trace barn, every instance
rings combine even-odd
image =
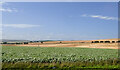
[[[98,40],[92,40],[92,43],[120,43],[120,40],[118,39],[102,39]]]

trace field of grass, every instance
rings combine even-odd
[[[104,67],[103,68],[107,67],[112,68],[116,68],[118,67],[120,62],[119,61],[117,58],[118,58],[118,50],[116,49],[98,49],[86,48],[82,48],[62,47],[58,48],[60,47],[23,47],[7,46],[3,46],[2,49],[2,56],[3,68],[22,68],[20,67],[27,68],[43,68],[48,67],[46,68],[57,67],[66,68],[66,67],[70,68],[69,67],[73,68],[75,67],[79,68],[84,67],[85,69],[85,67],[89,68],[90,66],[90,68],[94,67],[94,68],[98,67],[96,68],[100,68]]]

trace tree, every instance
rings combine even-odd
[[[7,44],[7,42],[3,42],[3,44]]]

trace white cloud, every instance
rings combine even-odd
[[[83,14],[82,17],[88,17],[101,19],[108,20],[118,20],[118,18],[116,17],[112,17],[99,15],[91,15]]]
[[[0,1],[0,4],[5,4],[5,2]]]
[[[5,12],[18,12],[14,7],[13,9],[7,8],[1,8],[0,11]]]
[[[0,11],[5,12],[18,12],[18,10],[14,8],[9,8],[9,5],[8,8],[5,8],[4,7],[5,6],[2,7],[0,7]],[[5,7],[8,6],[6,4],[8,3],[0,1],[0,5],[5,5],[6,6]]]
[[[18,28],[27,28],[38,27],[39,25],[27,24],[2,24],[3,27],[7,27]]]

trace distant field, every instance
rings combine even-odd
[[[13,63],[12,67],[14,64],[17,63],[44,63],[42,64],[46,63],[50,63],[51,65],[51,62],[53,67],[55,64],[52,63],[58,63],[59,64],[64,63],[63,65],[67,63],[71,63],[72,61],[73,65],[74,65],[74,64],[79,67],[81,62],[82,64],[86,63],[90,63],[94,62],[94,65],[96,61],[98,64],[102,62],[104,63],[101,63],[106,65],[108,63],[111,65],[109,66],[116,65],[114,66],[115,68],[118,62],[119,61],[115,59],[119,58],[118,57],[118,50],[116,49],[102,49],[86,48],[80,48],[64,47],[20,47],[16,46],[18,47],[12,46],[3,46],[2,49],[2,56],[3,68],[6,68],[7,66],[8,65],[10,67],[8,64],[11,63]],[[105,62],[106,60],[110,60],[112,62]],[[75,64],[76,62],[77,64],[77,65]],[[70,65],[68,64],[67,64],[68,66]],[[39,68],[38,65],[37,67]],[[117,62],[115,62],[116,60]],[[6,66],[6,62],[7,64]],[[29,68],[29,64],[28,65]],[[41,65],[40,66],[41,68]]]

